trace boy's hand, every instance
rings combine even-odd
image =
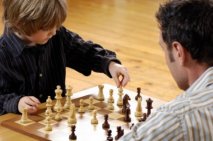
[[[22,113],[22,109],[25,107],[26,107],[29,114],[33,114],[37,112],[38,108],[38,106],[40,103],[40,102],[36,97],[32,96],[25,96],[23,97],[19,100],[18,107],[19,112]]]
[[[112,61],[111,63],[110,61],[109,67],[109,71],[117,86],[118,87],[122,87],[127,85],[127,84],[130,80],[129,74],[128,73],[127,68],[126,68],[123,66]]]

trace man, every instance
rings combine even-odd
[[[124,141],[155,141],[162,140],[169,141],[173,140],[176,141],[180,140],[189,141],[213,141],[213,66],[213,2],[210,0],[172,0],[174,1],[169,1],[160,7],[156,15],[159,25],[161,33],[159,42],[165,55],[166,61],[171,73],[177,84],[181,89],[185,90],[184,93],[179,96],[174,100],[162,106],[143,123],[138,123],[131,132],[124,136],[121,140]]]

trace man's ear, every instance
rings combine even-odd
[[[186,62],[186,50],[179,42],[175,41],[172,43],[173,52],[174,56],[177,61],[179,61],[180,65],[184,65]]]

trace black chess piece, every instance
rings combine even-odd
[[[126,94],[125,94],[123,98],[123,104],[121,112],[124,113],[126,113],[126,108],[129,107],[130,107],[130,105],[128,101],[131,100],[129,96]]]
[[[109,129],[110,127],[109,123],[108,122],[108,115],[106,115],[108,114],[104,115],[104,123],[102,124],[102,128],[105,129]]]
[[[115,136],[115,140],[117,140],[124,135],[124,129],[121,129],[121,126],[118,126],[117,129],[117,135]]]
[[[108,133],[107,141],[113,141],[113,138],[111,137],[112,131],[110,130],[109,129],[107,133]]]
[[[126,122],[131,122],[130,113],[130,108],[128,107],[127,106],[125,115],[124,120]]]
[[[140,95],[141,91],[141,88],[139,86],[137,89],[137,94],[135,98],[136,101],[138,101],[138,98],[142,96]]]
[[[146,100],[147,104],[147,108],[146,106],[147,110],[147,118],[151,113],[151,109],[153,108],[152,105],[153,100],[151,100],[150,98]]]
[[[74,125],[72,125],[71,128],[71,135],[69,137],[70,140],[76,140],[77,138],[77,136],[75,134],[75,130],[76,126]]]

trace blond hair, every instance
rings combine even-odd
[[[16,32],[27,35],[31,35],[36,32],[40,30],[46,30],[51,29],[55,27],[59,28],[64,21],[65,21],[67,14],[67,5],[66,0],[3,0],[3,4],[4,10],[3,19],[5,23],[5,26],[11,29]]]

